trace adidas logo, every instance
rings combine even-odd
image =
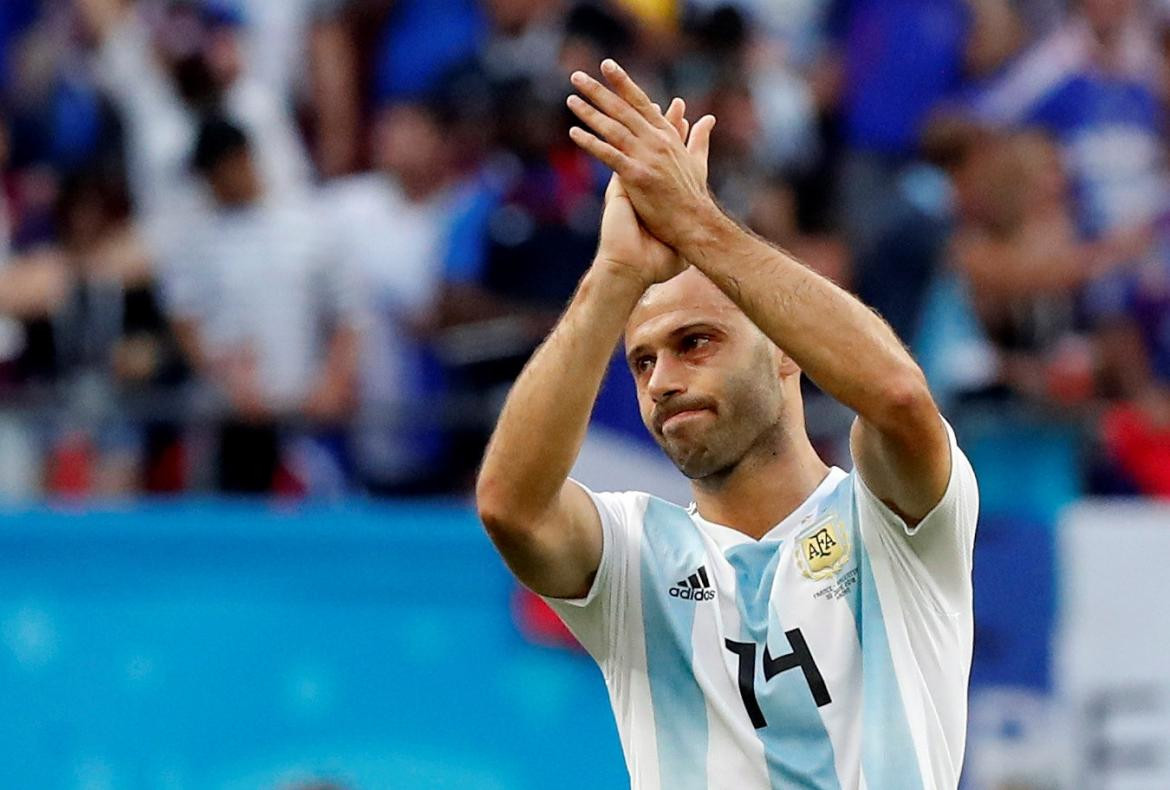
[[[716,593],[709,581],[705,566],[701,566],[686,579],[680,581],[669,589],[669,595],[675,598],[698,601],[711,600],[715,598]]]

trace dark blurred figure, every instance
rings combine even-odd
[[[1093,394],[1092,361],[1077,318],[1076,297],[1086,283],[1131,263],[1149,241],[1143,234],[1115,233],[1096,242],[1082,242],[1076,229],[1074,210],[1062,163],[1053,141],[1041,132],[1018,132],[989,144],[977,159],[973,204],[954,240],[955,259],[972,285],[978,315],[1001,352],[1002,378],[1018,391],[1050,402],[1068,405],[1083,402]]]
[[[506,388],[549,329],[592,258],[596,247],[602,195],[609,174],[572,145],[567,135],[568,121],[562,95],[548,95],[536,84],[524,78],[503,80],[494,85],[494,115],[499,121],[496,153],[479,169],[474,187],[462,195],[452,228],[439,321],[447,329],[441,351],[457,387],[494,398]],[[460,467],[472,471],[488,435],[486,425],[471,430],[461,442]]]
[[[1124,311],[1099,324],[1096,335],[1103,354],[1102,366],[1107,390],[1116,399],[1103,418],[1101,437],[1107,465],[1099,468],[1103,471],[1103,493],[1122,493],[1170,498],[1170,245],[1167,241],[1170,230],[1163,221],[1154,230],[1155,243],[1152,254],[1138,262],[1128,280]]]
[[[47,481],[48,489],[60,494],[125,494],[141,490],[177,490],[182,481],[176,463],[178,432],[168,420],[133,415],[143,395],[180,382],[184,370],[155,295],[151,262],[144,245],[127,217],[125,203],[104,173],[87,172],[68,177],[62,185],[56,211],[57,242],[35,248],[11,261],[0,273],[0,310],[25,322],[22,362],[26,383],[53,386],[67,420],[52,446]]]
[[[218,486],[225,491],[255,493],[273,490],[278,470],[296,476],[288,458],[282,458],[280,428],[289,421],[308,421],[326,432],[325,443],[334,444],[339,423],[352,413],[363,301],[359,283],[330,244],[330,236],[311,205],[301,199],[265,194],[250,141],[238,125],[213,115],[202,122],[191,162],[194,169],[204,179],[215,201],[215,210],[192,229],[183,278],[172,283],[170,305],[189,359],[203,378],[223,395],[229,415],[221,427]]]
[[[1141,234],[1119,232],[1095,242],[1084,242],[1077,231],[1069,185],[1054,140],[1038,130],[999,134],[962,118],[939,119],[927,137],[934,158],[948,173],[954,196],[954,231],[947,248],[948,266],[939,271],[931,293],[933,322],[923,326],[918,338],[931,350],[924,353],[926,368],[934,374],[932,383],[944,401],[961,392],[967,397],[1020,399],[1049,408],[1083,407],[1095,395],[1093,346],[1078,315],[1077,302],[1081,289],[1095,278],[1124,269],[1149,240]],[[946,312],[951,323],[966,310],[977,323],[977,332],[964,344],[942,341],[948,334],[938,317]]]

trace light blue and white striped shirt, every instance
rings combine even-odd
[[[972,647],[971,559],[979,497],[974,474],[949,428],[953,462],[947,492],[930,514],[912,530],[873,495],[858,475],[835,468],[802,505],[758,541],[728,527],[705,521],[698,513],[637,492],[591,494],[604,524],[604,555],[593,587],[584,599],[549,601],[599,664],[606,680],[634,790],[751,790],[805,788],[820,790],[954,790],[958,783],[965,741],[967,687]]]

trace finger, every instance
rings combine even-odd
[[[685,117],[685,112],[686,106],[684,101],[680,98],[675,97],[672,101],[665,114],[665,118],[678,133],[681,140],[685,143],[687,139],[687,129],[688,123]]]
[[[716,123],[716,118],[712,115],[705,115],[694,125],[687,142],[687,148],[690,153],[699,157],[706,163],[709,153],[711,133]]]
[[[640,113],[645,120],[657,128],[662,128],[666,123],[661,113],[655,110],[653,103],[647,95],[619,65],[613,59],[606,59],[601,63],[602,72],[606,79],[616,92],[618,96]]]
[[[570,138],[582,149],[609,167],[616,173],[620,174],[628,169],[630,160],[621,151],[582,128],[574,126],[569,129]]]
[[[582,71],[576,71],[571,77],[571,83],[591,104],[605,114],[619,122],[632,132],[636,134],[648,127],[648,123],[643,116],[619,96],[597,80]]]
[[[621,150],[628,151],[633,141],[633,135],[625,126],[599,110],[578,96],[570,95],[566,102],[571,111],[584,123],[613,146]]]

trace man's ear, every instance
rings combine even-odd
[[[774,347],[774,355],[779,373],[782,379],[786,379],[794,375],[800,375],[801,369],[794,360],[777,347]]]

